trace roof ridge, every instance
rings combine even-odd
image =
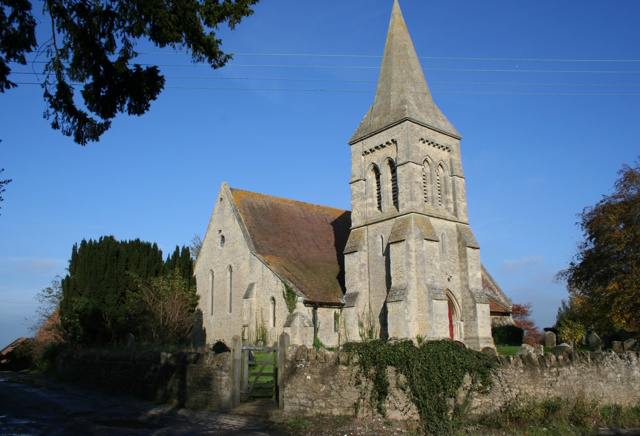
[[[261,197],[275,200],[301,204],[315,207],[321,209],[328,209],[343,213],[346,212],[350,213],[350,211],[330,206],[326,206],[307,202],[288,198],[275,196],[241,189],[233,188],[228,188],[234,193],[236,192],[249,194]]]

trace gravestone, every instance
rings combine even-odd
[[[636,340],[631,338],[625,341],[624,340],[623,347],[626,352],[627,351],[633,349],[637,342]]]
[[[544,355],[544,346],[541,344],[534,346],[534,353],[537,355]]]
[[[556,347],[556,334],[550,331],[546,331],[544,335],[544,343],[545,347],[552,349]]]
[[[562,343],[562,344],[556,346],[553,350],[555,356],[562,356],[573,353],[572,352],[572,346],[566,343]]]
[[[588,344],[592,351],[601,351],[602,346],[602,342],[600,338],[595,332],[591,332],[587,337]]]
[[[613,341],[612,344],[612,350],[617,353],[622,353],[624,350],[622,342],[618,341]]]
[[[534,350],[534,348],[530,345],[526,344],[522,344],[521,348],[514,354],[517,355],[524,355],[533,354]]]

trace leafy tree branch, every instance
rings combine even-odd
[[[220,25],[225,24],[232,30],[246,17],[253,13],[252,7],[260,0],[183,0],[168,2],[157,0],[46,0],[44,10],[50,19],[52,38],[44,48],[48,61],[44,69],[45,77],[43,88],[47,108],[44,113],[52,127],[82,145],[98,140],[110,127],[111,120],[121,113],[132,115],[144,115],[164,88],[165,79],[157,66],[142,66],[134,62],[138,54],[134,48],[140,41],[149,41],[159,48],[170,47],[176,50],[184,50],[191,54],[193,62],[205,62],[215,69],[222,67],[233,57],[222,50],[222,41],[215,35]],[[35,36],[36,22],[33,15],[31,2],[27,0],[0,0],[0,93],[17,85],[8,79],[10,73],[9,62],[26,63],[25,54],[38,48]],[[80,86],[81,100],[75,94],[75,86]]]

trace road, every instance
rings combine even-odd
[[[75,435],[79,434],[102,435],[251,435],[268,435],[268,422],[262,417],[232,415],[214,412],[203,412],[178,409],[163,405],[158,405],[110,394],[51,379],[16,373],[0,373],[0,435]]]

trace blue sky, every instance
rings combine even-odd
[[[0,219],[0,348],[28,331],[25,318],[33,317],[37,306],[32,298],[58,274],[64,274],[74,242],[106,235],[157,242],[166,255],[177,245],[188,244],[194,234],[204,235],[219,187],[224,180],[233,187],[345,209],[350,209],[348,141],[372,102],[392,4],[392,0],[263,0],[235,31],[221,31],[225,50],[236,53],[235,60],[221,70],[191,65],[188,56],[139,45],[140,63],[158,63],[167,77],[167,87],[144,117],[118,117],[100,142],[82,147],[52,130],[42,116],[45,107],[40,86],[26,84],[0,95],[0,168],[6,168],[1,178],[13,178],[4,195]],[[623,163],[631,164],[640,154],[640,26],[640,2],[629,0],[598,1],[504,0],[400,0],[401,8],[437,105],[462,135],[462,156],[466,179],[470,224],[480,244],[483,263],[514,302],[533,302],[534,318],[541,327],[552,325],[565,290],[552,277],[570,261],[580,234],[575,225],[577,213],[609,192]],[[14,82],[41,82],[41,63],[15,67]],[[43,43],[51,33],[41,18],[38,39]]]

